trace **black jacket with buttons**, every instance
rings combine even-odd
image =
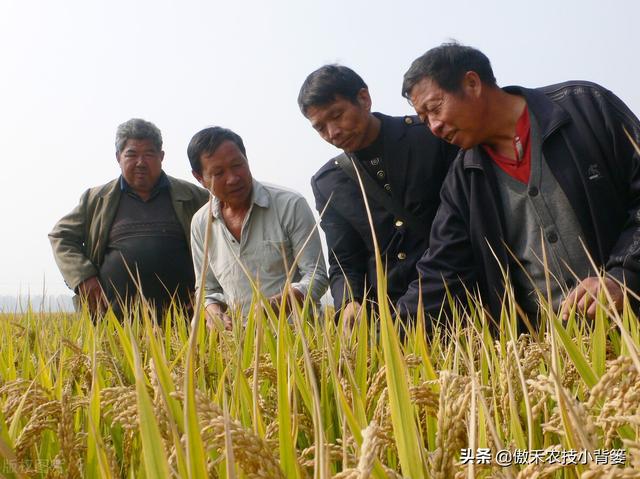
[[[635,115],[611,92],[595,84],[587,82],[567,82],[538,89],[507,87],[504,91],[524,96],[530,112],[540,126],[543,157],[566,195],[582,228],[585,245],[597,266],[605,268],[608,274],[626,283],[634,291],[640,291],[640,158],[625,133],[625,128],[636,142],[640,141],[640,124]],[[444,183],[441,194],[441,206],[432,225],[429,250],[418,263],[417,268],[421,277],[421,286],[415,281],[397,304],[402,314],[416,315],[418,305],[418,293],[421,288],[425,313],[437,317],[445,294],[445,283],[453,296],[464,301],[466,288],[479,291],[485,305],[495,318],[499,317],[505,287],[502,270],[511,267],[507,250],[503,243],[502,225],[509,221],[510,213],[502,207],[490,158],[479,146],[459,153]]]
[[[417,276],[415,264],[427,248],[431,223],[438,207],[440,187],[451,162],[458,150],[436,138],[416,116],[391,117],[375,113],[382,122],[383,146],[383,159],[392,195],[409,211],[423,220],[423,227],[412,229],[405,222],[401,222],[369,196],[368,201],[371,211],[376,235],[387,271],[388,294],[393,302],[404,293],[408,286]],[[350,300],[349,286],[355,299],[360,302],[368,289],[367,297],[371,298],[376,286],[374,247],[360,187],[331,159],[310,180],[319,213],[325,210],[321,218],[321,226],[325,233],[328,246],[330,284],[336,310]]]

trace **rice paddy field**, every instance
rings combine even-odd
[[[603,297],[595,321],[586,321],[573,311],[565,323],[548,310],[537,330],[518,335],[512,298],[505,298],[505,309],[493,334],[479,304],[472,301],[466,313],[458,312],[449,324],[435,327],[428,335],[422,317],[402,331],[387,307],[347,328],[328,311],[316,313],[306,304],[287,316],[283,307],[278,314],[257,295],[256,306],[247,318],[235,318],[234,330],[206,329],[203,313],[192,320],[174,310],[159,327],[142,302],[122,323],[109,313],[94,323],[88,313],[56,314],[33,312],[0,315],[0,473],[3,477],[90,478],[146,477],[295,478],[633,478],[640,477],[640,328],[628,305],[620,315],[609,308]]]

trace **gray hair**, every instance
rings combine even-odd
[[[128,139],[143,140],[150,140],[154,145],[158,151],[161,151],[163,142],[161,133],[158,127],[152,123],[138,118],[133,118],[121,124],[117,127],[115,140],[116,154],[119,154],[124,148]]]

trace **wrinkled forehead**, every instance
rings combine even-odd
[[[337,108],[352,105],[358,105],[357,101],[353,100],[353,101],[346,97],[342,95],[338,94],[334,94],[333,98],[329,101],[321,104],[312,105],[307,108],[306,113],[307,118],[310,118],[311,115],[316,116],[326,114],[332,111]]]
[[[448,93],[441,88],[439,84],[435,80],[430,77],[424,77],[416,83],[412,88],[409,97],[410,103],[414,106],[430,102],[436,102],[441,101],[443,97]]]
[[[229,139],[225,139],[218,145],[201,153],[201,159],[212,164],[220,164],[234,160],[237,161],[248,162],[245,154],[243,154],[241,150],[235,142]]]

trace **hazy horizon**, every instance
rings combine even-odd
[[[9,295],[0,295],[0,313],[10,314],[13,313],[25,313],[30,307],[32,311],[38,312],[42,311],[51,312],[65,311],[70,312],[74,311],[73,300],[73,296],[71,292],[57,295],[27,294]]]

